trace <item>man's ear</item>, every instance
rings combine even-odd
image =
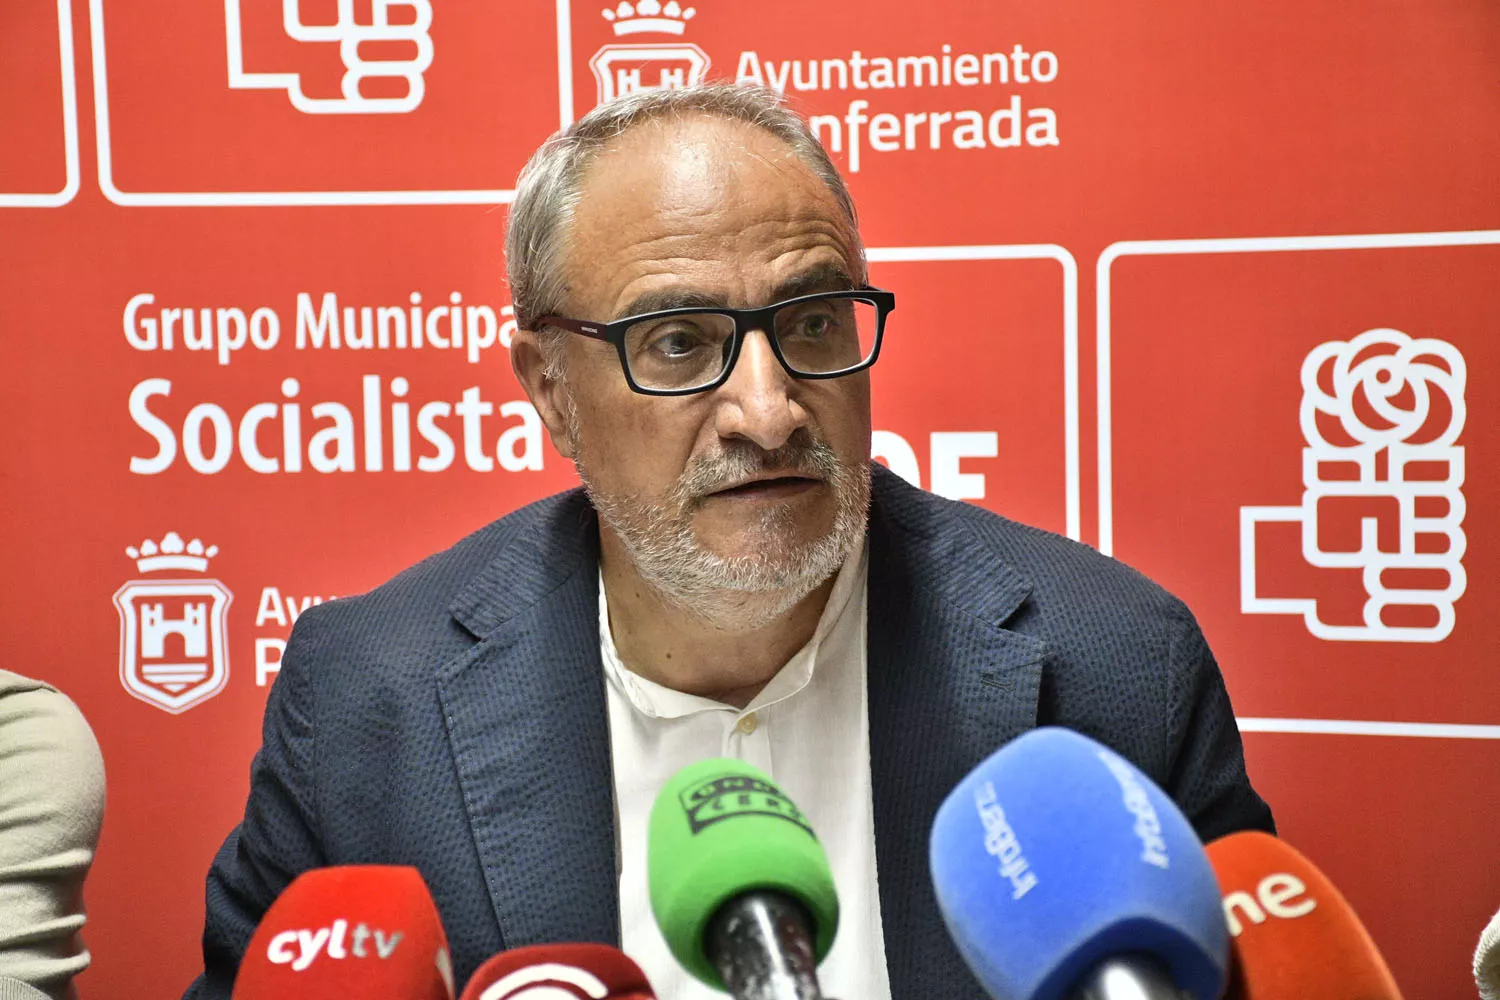
[[[547,377],[545,355],[537,334],[533,331],[517,329],[512,336],[510,355],[513,371],[546,428],[555,448],[561,456],[571,460],[575,457],[567,428],[566,412],[568,390],[561,379]]]

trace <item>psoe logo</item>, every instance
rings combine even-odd
[[[225,0],[229,88],[284,90],[297,110],[307,114],[393,114],[410,112],[420,105],[425,95],[424,74],[433,61],[434,49],[429,31],[433,17],[432,0],[369,0],[370,24],[360,23],[356,16],[355,0],[337,0],[337,17],[333,24],[304,24],[301,15],[301,0],[282,0],[282,29],[295,42],[317,45],[336,45],[345,70],[341,80],[341,97],[312,97],[305,93],[298,72],[246,72],[240,0]],[[404,82],[404,93],[397,96],[366,97],[361,86],[370,79],[396,79]],[[392,43],[404,43],[402,57],[366,58],[371,48],[389,52]],[[392,17],[393,9],[405,12],[401,17]]]
[[[1302,363],[1300,421],[1305,443],[1302,454],[1303,494],[1296,506],[1245,506],[1240,510],[1241,604],[1243,613],[1301,615],[1310,634],[1323,640],[1437,642],[1449,636],[1455,624],[1455,603],[1466,589],[1464,514],[1464,448],[1456,444],[1466,419],[1466,365],[1460,350],[1445,341],[1382,328],[1369,330],[1348,341],[1332,341],[1315,346]],[[1256,581],[1256,530],[1263,521],[1300,523],[1302,558],[1312,567],[1360,570],[1365,595],[1361,625],[1324,622],[1315,599],[1260,596]],[[1383,532],[1379,517],[1361,517],[1359,542],[1335,547],[1320,540],[1320,517],[1345,504],[1383,504],[1394,512],[1394,529]],[[1387,623],[1384,612],[1393,607],[1423,607],[1432,620],[1417,625]]]
[[[672,89],[696,85],[705,78],[710,64],[709,57],[695,44],[684,42],[657,42],[653,43],[627,43],[604,45],[589,61],[598,85],[598,102],[603,103],[621,95],[644,89]],[[697,12],[695,7],[682,8],[676,0],[664,4],[657,0],[622,0],[616,7],[603,9],[602,16],[610,23],[616,38],[651,33],[681,36]]]
[[[121,619],[120,678],[129,694],[173,714],[182,713],[221,692],[228,680],[226,621],[232,594],[220,581],[202,576],[137,579],[128,581],[112,597]],[[219,552],[217,546],[206,546],[196,537],[186,544],[176,532],[169,532],[159,543],[148,539],[139,546],[128,546],[126,551],[142,574],[175,571],[206,573],[209,560]]]

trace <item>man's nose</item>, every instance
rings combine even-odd
[[[756,329],[746,334],[733,370],[727,380],[715,393],[719,397],[716,418],[716,428],[720,437],[751,440],[764,450],[771,450],[784,444],[794,431],[808,424],[809,416],[805,408],[791,393],[795,383],[778,360],[765,333]]]

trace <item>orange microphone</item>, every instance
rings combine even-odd
[[[306,1000],[336,997],[342,1000],[454,1000],[453,976],[446,937],[436,907],[422,877],[415,868],[373,865],[333,867],[307,871],[292,882],[268,910],[249,943],[236,979],[232,1000]]]
[[[603,944],[577,943],[524,947],[503,952],[487,960],[475,973],[462,994],[461,1000],[643,1000],[655,1000],[654,990],[638,965],[620,950]]]
[[[1232,834],[1209,844],[1206,850],[1222,890],[1224,911],[1231,935],[1231,978],[1226,1000],[1284,1000],[1307,997],[1322,1000],[1401,1000],[1400,991],[1372,939],[1345,899],[1311,862],[1285,842],[1264,833],[1249,831]]]

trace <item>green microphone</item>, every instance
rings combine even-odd
[[[647,870],[652,909],[664,937],[676,959],[698,979],[741,1000],[822,1000],[815,969],[832,946],[838,922],[837,896],[826,854],[803,813],[764,773],[742,761],[721,758],[702,761],[683,768],[661,789],[649,816]]]

